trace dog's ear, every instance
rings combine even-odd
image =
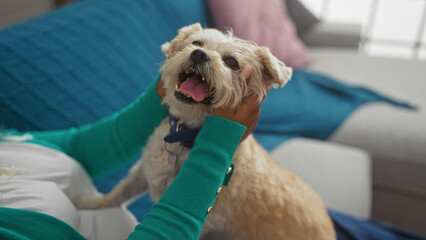
[[[168,59],[169,55],[169,51],[171,43],[169,42],[165,42],[165,43],[161,45],[161,49],[164,54],[165,54]]]
[[[193,34],[202,30],[200,23],[196,23],[191,25],[183,27],[179,30],[177,35],[171,42],[167,42],[162,45],[161,47],[162,51],[166,56],[168,58],[173,55],[177,50],[179,46],[179,43],[183,42],[185,40],[190,36]]]
[[[269,86],[277,87],[280,86],[284,86],[291,77],[292,73],[292,68],[286,66],[283,62],[279,60],[274,56],[273,56],[268,47],[261,47],[255,52],[258,56],[263,67],[262,71],[263,77]]]

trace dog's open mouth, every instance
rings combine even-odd
[[[190,68],[184,72],[179,74],[179,84],[175,86],[175,92],[174,94],[177,99],[184,103],[192,104],[196,103],[211,104],[212,92],[211,87],[210,87],[206,78],[199,72],[192,68]]]

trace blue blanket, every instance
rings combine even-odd
[[[386,223],[381,222],[374,220],[365,220],[357,219],[347,215],[329,210],[328,212],[333,222],[338,240],[426,240],[426,237],[401,229]]]
[[[350,86],[324,75],[303,70],[295,70],[291,81],[283,88],[271,90],[262,107],[262,114],[255,132],[256,138],[267,150],[271,150],[279,144],[295,137],[304,137],[320,139],[326,139],[341,125],[348,116],[362,104],[377,102],[385,102],[400,107],[415,109],[412,105],[403,102],[397,101],[378,93],[365,88]],[[339,240],[390,240],[413,239],[425,240],[425,238],[377,221],[362,220],[329,210],[329,214],[333,221],[337,235]],[[133,164],[129,164],[122,169],[104,178],[94,181],[101,192],[109,192],[118,181],[125,176],[127,169]],[[153,208],[148,194],[133,202],[128,209],[141,221],[144,215]]]
[[[283,88],[277,89],[272,89],[269,93],[262,107],[262,114],[254,133],[256,138],[267,150],[271,150],[279,144],[294,137],[303,137],[319,139],[327,139],[344,121],[353,111],[363,104],[377,102],[385,102],[400,107],[415,109],[414,106],[403,102],[394,100],[379,93],[366,88],[351,86],[343,83],[325,75],[304,70],[295,70],[292,78]]]

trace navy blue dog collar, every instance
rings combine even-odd
[[[167,143],[173,143],[182,142],[185,147],[192,148],[195,138],[200,130],[200,128],[191,128],[186,125],[187,124],[179,123],[179,118],[176,117],[170,114],[169,116],[170,132],[169,134],[164,137],[164,141]]]

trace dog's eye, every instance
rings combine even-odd
[[[233,70],[237,70],[239,69],[239,65],[236,59],[232,58],[233,57],[228,57],[223,60],[226,66],[232,69]]]
[[[193,44],[193,45],[201,47],[204,46],[204,43],[200,41],[195,41],[191,43]]]

